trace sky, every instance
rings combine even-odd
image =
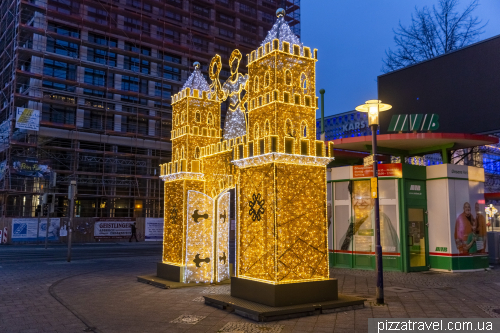
[[[411,21],[411,14],[415,12],[415,7],[431,6],[438,3],[438,0],[356,0],[352,1],[340,0],[301,0],[301,40],[305,46],[318,49],[318,60],[316,70],[316,79],[317,97],[321,88],[325,89],[325,116],[353,110],[358,105],[363,104],[366,100],[377,99],[377,76],[382,74],[383,59],[385,55],[385,50],[395,46],[393,29],[397,28],[399,21],[404,25],[408,25]],[[488,25],[484,28],[485,33],[480,36],[480,41],[500,34],[500,0],[480,0],[480,6],[473,12]],[[467,5],[471,0],[460,0],[461,7]]]

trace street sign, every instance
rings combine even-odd
[[[374,155],[370,155],[364,158],[363,159],[364,164],[365,168],[367,166],[371,166],[374,162]]]

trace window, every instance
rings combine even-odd
[[[179,56],[174,55],[162,52],[163,51],[158,51],[157,56],[158,58],[168,62],[171,62],[180,64],[181,62],[181,57]]]
[[[148,135],[148,120],[145,118],[138,117],[132,116],[122,116],[121,123],[121,131],[124,132],[135,133],[143,135]]]
[[[91,111],[85,111],[84,116],[84,128],[99,130],[114,130],[114,115],[110,114],[107,115],[105,112],[101,111],[89,110]]]
[[[220,45],[216,45],[216,52],[220,54],[221,55],[226,56],[224,57],[229,58],[232,52],[231,48],[226,46]]]
[[[226,29],[220,28],[219,30],[219,34],[222,36],[230,38],[233,38],[234,36],[234,32]]]
[[[61,79],[76,81],[76,65],[68,64],[66,63],[48,59],[44,59],[44,67],[43,71],[44,75],[46,75]]]
[[[43,80],[42,85],[43,83],[43,87],[47,88],[69,92],[75,92],[75,87],[74,85],[70,85]]]
[[[116,13],[115,15],[109,13],[105,10],[101,8],[96,8],[89,6],[87,6],[88,12],[87,16],[88,20],[92,21],[99,24],[106,25],[107,25],[108,21],[112,21],[109,16],[116,17]],[[116,22],[116,18],[114,21]]]
[[[127,51],[135,52],[136,53],[140,53],[147,56],[151,56],[151,49],[146,47],[140,47],[135,44],[127,42],[126,42],[124,46],[126,46],[123,48]]]
[[[90,61],[103,64],[114,67],[116,67],[117,61],[117,57],[116,53],[110,52],[104,50],[92,48],[89,47],[87,50],[87,60]]]
[[[286,70],[285,73],[285,84],[287,85],[291,85],[292,83],[292,78],[290,70]]]
[[[128,56],[124,56],[124,69],[133,70],[131,71],[138,72],[149,74],[150,72],[150,65],[149,61],[133,57]]]
[[[193,19],[192,22],[192,24],[194,27],[206,30],[209,30],[210,26],[208,23],[197,19]]]
[[[275,0],[263,0],[262,2],[262,6],[275,10],[274,9],[278,8],[277,7],[277,5]]]
[[[217,21],[228,25],[234,26],[235,19],[234,18],[234,17],[221,13],[217,13]]]
[[[79,13],[79,9],[80,7],[78,1],[62,0],[50,0],[48,3],[48,9],[57,11],[61,13],[70,15],[74,14],[78,15]]]
[[[87,84],[98,86],[102,86],[102,87],[106,86],[106,72],[101,70],[86,68],[85,69],[84,82]]]
[[[255,8],[245,4],[241,4],[240,2],[240,13],[241,13],[248,16],[256,18],[256,10]]]
[[[259,138],[259,134],[260,136],[259,129],[259,125],[256,123],[254,126],[254,140],[260,139]]]
[[[172,80],[179,81],[181,80],[180,69],[178,68],[166,65],[164,65],[158,67],[158,76],[163,77],[163,78]]]
[[[169,99],[171,98],[172,90],[172,86],[168,84],[155,82],[155,96],[164,98],[165,99]]]
[[[274,24],[274,15],[272,15],[268,13],[262,12],[262,21],[268,23],[272,24],[273,22]]]
[[[49,53],[50,52],[71,57],[78,58],[79,54],[79,47],[77,44],[61,40],[54,39],[53,37],[47,36],[47,44],[46,49]]]
[[[259,78],[257,77],[255,77],[254,86],[254,91],[257,92],[259,91]]]
[[[304,95],[306,92],[307,94],[307,78],[305,74],[303,72],[301,75],[301,87],[303,90]]]
[[[246,32],[250,33],[255,34],[257,33],[257,29],[256,25],[253,24],[242,20],[241,23],[241,29],[245,31]]]
[[[128,17],[124,17],[124,29],[131,32],[149,34],[150,30],[150,24],[146,22],[141,22],[141,20]]]
[[[210,16],[210,9],[208,8],[203,7],[195,4],[192,5],[192,10],[195,14],[209,18]]]
[[[47,30],[52,32],[56,32],[58,34],[76,38],[80,38],[79,30],[78,29],[62,25],[57,23],[51,22],[50,23],[49,21]]]
[[[182,8],[182,0],[166,0],[165,2],[170,5],[174,6],[178,8]]]
[[[42,109],[42,120],[60,124],[75,125],[75,118],[76,108],[72,107],[68,107],[50,104],[44,103]]]
[[[252,38],[247,36],[241,35],[241,40],[245,43],[253,45],[257,44],[256,43],[256,39]]]
[[[142,9],[147,12],[151,12],[151,7],[150,5],[145,3],[143,5],[141,0],[126,0],[126,5],[131,6],[138,9]]]
[[[301,127],[303,137],[307,137],[307,127],[305,123],[306,122],[302,122]]]
[[[103,45],[111,47],[117,47],[117,39],[111,38],[101,35],[96,34],[89,32],[88,37],[88,41],[96,44]]]
[[[137,77],[126,76],[122,76],[122,80],[121,87],[122,90],[129,91],[138,92],[139,90],[139,78]]]
[[[180,36],[179,32],[172,30],[167,28],[157,27],[157,37],[160,39],[164,39],[175,44],[180,44]]]
[[[270,74],[268,70],[265,75],[264,83],[265,87],[268,87],[270,84]]]
[[[207,119],[207,122],[209,126],[213,126],[214,124],[212,113],[209,112]]]
[[[195,115],[195,121],[198,123],[202,122],[201,121],[201,115],[199,111],[197,111]]]
[[[194,47],[203,51],[208,52],[208,42],[205,40],[199,37],[192,37],[192,43]]]

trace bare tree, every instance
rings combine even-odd
[[[412,14],[412,18],[410,26],[406,27],[399,23],[399,27],[394,32],[394,40],[397,46],[395,51],[390,49],[386,52],[386,56],[383,60],[384,64],[382,71],[386,73],[398,69],[456,50],[477,41],[487,23],[483,25],[481,20],[472,14],[479,4],[479,0],[474,0],[461,12],[458,11],[459,0],[439,0],[438,6],[433,6],[431,9],[426,6],[421,9],[415,8],[416,13]]]

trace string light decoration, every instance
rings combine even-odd
[[[225,191],[219,198],[217,202],[217,212],[216,216],[217,220],[217,233],[215,257],[217,261],[216,268],[217,266],[217,274],[216,281],[220,282],[230,278],[229,265],[229,253],[230,209],[230,193]]]
[[[191,163],[199,159],[201,147],[220,142],[221,129],[215,124],[220,124],[220,101],[211,91],[210,87],[200,71],[200,63],[194,63],[195,68],[179,93],[172,97],[172,116],[173,120],[171,136],[172,142],[172,162],[161,165],[161,179],[165,182],[164,225],[163,263],[178,266],[186,267],[191,264],[186,262],[187,258],[187,241],[189,237],[187,233],[188,217],[187,210],[187,203],[188,191],[192,190],[203,193],[205,189],[205,177],[200,171],[200,164]],[[190,281],[195,281],[198,276],[205,281],[208,277],[203,274],[198,274],[185,273]],[[170,212],[176,209],[179,223],[172,224],[170,220]],[[193,171],[193,165],[198,167]]]
[[[238,72],[239,66],[242,56],[239,50],[234,50],[230,57],[229,63],[231,70],[231,75],[222,86],[223,98],[224,100],[229,98],[230,104],[226,115],[224,129],[224,140],[228,140],[243,136],[246,134],[247,127],[245,115],[246,110],[244,105],[247,99],[242,99],[241,95],[243,90],[247,90],[246,88],[249,77],[248,74],[243,75]]]
[[[186,245],[185,272],[184,282],[188,283],[193,282],[197,283],[201,282],[208,283],[213,281],[213,257],[214,253],[213,249],[214,245],[213,241],[214,225],[214,200],[203,193],[196,191],[188,190],[187,227],[186,231],[187,239]]]
[[[216,55],[210,64],[209,73],[213,83],[209,86],[196,69],[182,91],[172,97],[174,126],[172,132],[173,162],[161,166],[161,178],[172,188],[165,192],[166,227],[169,210],[185,203],[187,191],[190,196],[183,217],[188,229],[166,228],[164,258],[168,246],[174,245],[171,251],[177,253],[182,246],[186,248],[183,261],[186,281],[202,282],[211,279],[219,281],[228,277],[228,265],[223,264],[222,258],[229,256],[226,250],[229,223],[222,222],[222,216],[229,215],[229,195],[226,191],[238,184],[236,212],[237,220],[237,277],[272,284],[281,284],[325,280],[329,280],[327,235],[326,166],[333,158],[331,145],[327,153],[324,142],[316,140],[316,111],[318,104],[315,94],[315,64],[317,60],[317,51],[304,46],[292,32],[284,19],[284,10],[277,10],[278,19],[258,49],[247,55],[248,75],[237,73],[242,56],[238,50],[233,51],[230,60],[231,76],[222,86],[218,80],[221,64],[220,56]],[[203,204],[207,212],[210,199],[213,203],[212,234],[208,225],[203,227],[194,221],[194,208]],[[227,98],[231,101],[222,138],[220,127],[220,103]],[[209,264],[207,257],[211,241],[213,245]],[[178,183],[191,183],[180,190]],[[212,276],[207,275],[210,265],[213,272]],[[184,244],[179,240],[184,230]]]

